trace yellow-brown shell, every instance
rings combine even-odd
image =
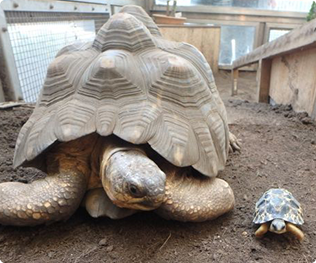
[[[201,53],[194,47],[188,44],[168,41],[162,38],[158,28],[147,14],[140,7],[128,6],[122,9],[121,13],[112,16],[99,31],[93,43],[71,45],[62,49],[48,68],[46,80],[36,107],[28,122],[23,126],[17,141],[14,162],[15,166],[28,163],[39,155],[56,141],[67,142],[95,132],[103,136],[114,134],[122,139],[135,144],[147,143],[162,156],[176,166],[192,166],[206,176],[216,176],[219,170],[224,168],[228,151],[228,131],[225,108],[218,94],[210,67]]]

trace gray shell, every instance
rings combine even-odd
[[[34,111],[30,118],[20,131],[17,141],[13,166],[28,165],[42,168],[42,153],[56,142],[67,142],[95,132],[103,136],[114,134],[123,140],[136,144],[148,143],[154,150],[174,165],[181,167],[192,166],[206,176],[216,176],[219,170],[224,170],[229,144],[228,128],[225,107],[219,96],[210,67],[201,53],[194,47],[188,44],[169,41],[162,38],[158,28],[150,17],[140,7],[126,6],[119,13],[112,16],[99,31],[92,43],[71,45],[62,49],[49,67],[41,95]]]
[[[255,208],[255,217],[252,223],[259,224],[265,223],[276,219],[282,219],[288,222],[292,223],[296,225],[301,225],[304,223],[302,211],[300,204],[293,196],[290,192],[284,189],[277,188],[279,189],[271,189],[264,193],[262,197],[257,201]]]

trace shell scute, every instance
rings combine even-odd
[[[195,48],[189,44],[172,42],[162,38],[158,28],[147,14],[134,6],[122,8],[122,12],[112,16],[99,31],[93,43],[71,45],[62,49],[49,67],[45,83],[36,108],[28,121],[22,129],[17,142],[14,160],[15,167],[27,163],[43,153],[55,141],[70,141],[95,132],[103,136],[114,134],[122,139],[135,144],[147,143],[158,153],[173,164],[180,167],[191,166],[206,176],[216,176],[218,172],[224,168],[228,152],[229,141],[226,111],[217,91],[212,72],[203,55]]]
[[[256,224],[260,224],[268,222],[274,219],[282,219],[288,222],[298,225],[302,225],[304,222],[302,209],[299,203],[290,192],[284,189],[279,188],[277,189],[271,189],[264,193],[262,197],[257,201],[255,208],[255,216],[253,222]]]

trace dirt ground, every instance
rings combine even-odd
[[[205,262],[263,262],[314,262],[316,258],[316,166],[316,125],[308,119],[304,113],[294,114],[289,107],[272,107],[268,105],[253,103],[255,96],[255,75],[242,73],[239,94],[235,99],[230,98],[230,81],[229,74],[221,74],[215,77],[227,108],[231,130],[242,142],[242,152],[230,155],[225,171],[220,173],[219,177],[225,179],[233,188],[236,199],[236,206],[233,211],[213,221],[202,223],[182,223],[165,220],[150,212],[136,214],[123,220],[91,219],[81,207],[67,222],[56,223],[48,226],[28,228],[0,227],[0,260],[5,263],[10,262],[166,262],[200,263]],[[284,187],[293,193],[303,206],[305,223],[302,227],[306,238],[301,244],[289,234],[280,235],[270,234],[259,240],[254,237],[255,228],[252,223],[255,202],[267,190],[272,187]],[[12,169],[12,161],[15,143],[19,130],[31,113],[32,107],[17,107],[0,111],[0,182],[11,181],[29,182],[44,175],[42,173],[31,168]]]

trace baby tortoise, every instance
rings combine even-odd
[[[255,209],[255,217],[253,221],[254,224],[262,224],[254,234],[258,237],[262,237],[266,232],[270,231],[275,233],[280,234],[287,232],[291,232],[301,241],[304,237],[303,232],[295,225],[301,225],[305,222],[302,217],[302,210],[300,204],[293,196],[290,192],[284,189],[271,189],[264,193],[262,197],[257,201]]]

